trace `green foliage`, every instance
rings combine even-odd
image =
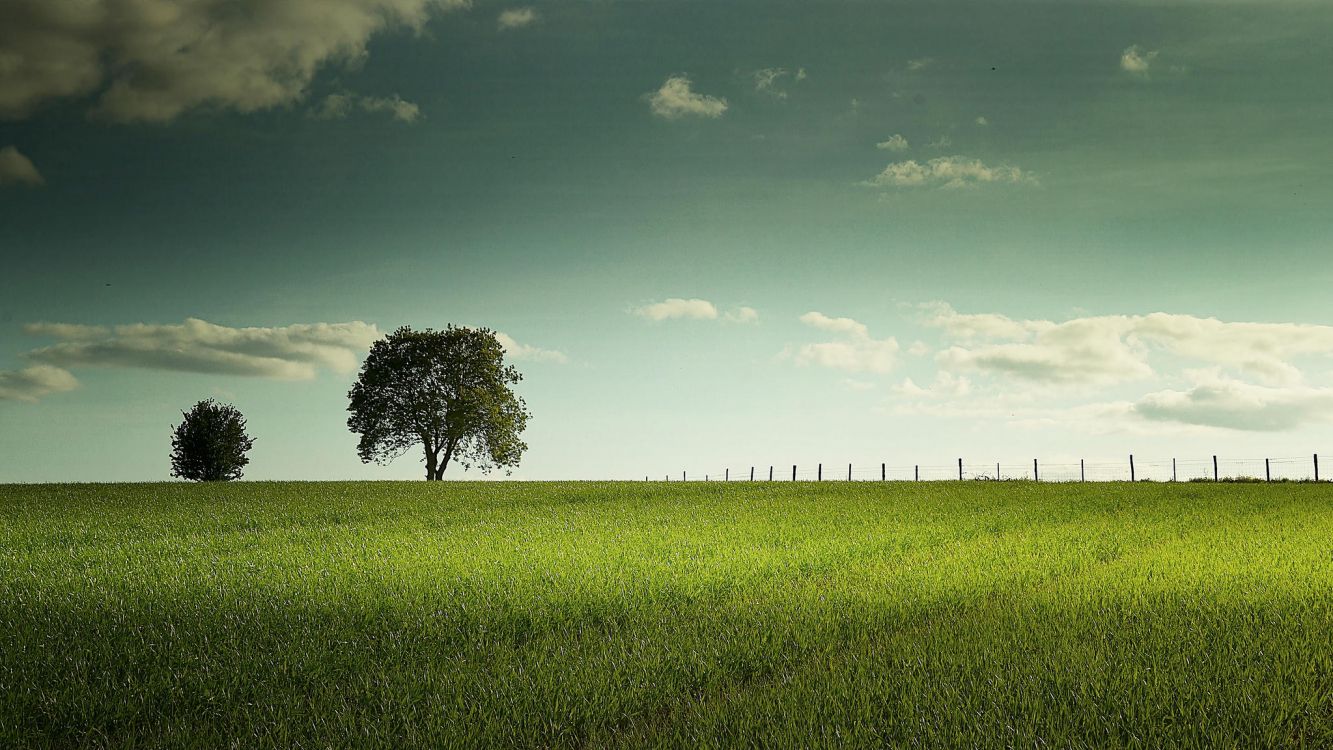
[[[1333,496],[1330,485],[953,483],[422,483],[396,482],[5,486],[0,496],[0,747],[510,747],[1228,747],[1333,747]]]
[[[254,440],[246,435],[246,420],[235,407],[208,399],[197,403],[187,412],[182,412],[182,424],[173,427],[171,459],[171,476],[196,481],[228,481],[241,478],[243,471],[249,460],[245,454],[252,448]]]
[[[388,463],[419,443],[424,449],[427,480],[440,480],[451,461],[487,473],[498,466],[507,470],[518,465],[527,446],[520,438],[530,415],[522,398],[510,389],[523,378],[514,367],[503,364],[504,349],[491,330],[449,326],[443,331],[415,331],[405,325],[373,344],[356,383],[349,392],[349,430],[359,434],[358,454],[363,462]]]

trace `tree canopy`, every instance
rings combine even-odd
[[[239,479],[248,461],[246,454],[253,446],[254,440],[246,434],[246,418],[233,406],[208,399],[197,403],[187,412],[182,412],[183,422],[173,428],[171,460],[172,476],[195,481],[226,481]]]
[[[362,461],[387,464],[419,443],[423,448],[427,480],[441,480],[451,461],[487,473],[498,467],[508,471],[517,466],[527,446],[520,438],[530,415],[522,398],[510,388],[522,380],[520,372],[504,362],[504,349],[491,329],[448,326],[442,331],[428,329],[417,331],[405,325],[373,344],[353,387],[349,392],[349,430],[360,435],[358,453]]]

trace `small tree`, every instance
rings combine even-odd
[[[419,443],[423,447],[427,481],[440,480],[451,461],[486,473],[499,466],[507,471],[517,466],[527,445],[519,438],[530,416],[525,404],[509,387],[523,378],[515,368],[504,364],[504,350],[492,330],[450,326],[441,332],[430,329],[415,331],[406,325],[373,344],[356,383],[349,392],[349,429],[361,436],[357,450],[362,461],[387,464]]]
[[[245,433],[246,420],[235,407],[209,399],[198,402],[189,412],[182,412],[183,422],[173,428],[171,459],[173,476],[194,481],[226,481],[239,479],[248,460],[245,454],[252,448],[254,440]]]

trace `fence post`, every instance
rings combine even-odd
[[[995,477],[996,481],[999,481],[1001,477],[1001,468],[1000,463],[997,462],[996,467],[996,473]]]
[[[1266,482],[1272,482],[1271,477],[1270,460],[1267,458],[1265,458],[1265,464]]]
[[[770,469],[768,477],[769,482],[773,481],[773,477],[774,469],[773,465],[770,465]]]
[[[886,463],[881,463],[881,481],[886,481]]]
[[[822,481],[822,462],[817,465],[817,481]]]
[[[1136,476],[1134,460],[1133,454],[1130,454],[1129,459],[1131,478],[1131,482],[1136,482]]]
[[[914,481],[919,481],[919,465],[914,465]]]
[[[1080,459],[1080,481],[1085,483],[1086,477],[1084,459]]]
[[[682,471],[682,481],[687,481],[687,476],[686,471]]]
[[[963,479],[963,459],[959,457],[958,462],[958,470],[959,480],[962,481]]]
[[[848,468],[848,482],[852,481],[852,465],[853,464],[849,463]]]
[[[797,470],[797,466],[793,464],[792,469],[792,481],[795,482],[796,480]]]
[[[1219,481],[1218,462],[1217,456],[1215,454],[1213,457],[1214,479],[1215,482]]]
[[[750,481],[753,482],[754,480],[754,476],[755,468],[753,465],[750,470]]]
[[[1317,483],[1319,480],[1319,460],[1318,454],[1314,454],[1314,479]]]
[[[725,470],[724,481],[730,482],[729,481],[729,468]]]
[[[1176,460],[1174,457],[1172,460],[1172,482],[1177,482],[1177,469]]]
[[[1038,461],[1035,457],[1033,461],[1034,471],[1034,481],[1039,481],[1038,465]]]

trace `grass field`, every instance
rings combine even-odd
[[[0,747],[635,747],[640,746],[1333,747],[1333,485],[944,483],[430,483],[418,482],[0,486]]]

